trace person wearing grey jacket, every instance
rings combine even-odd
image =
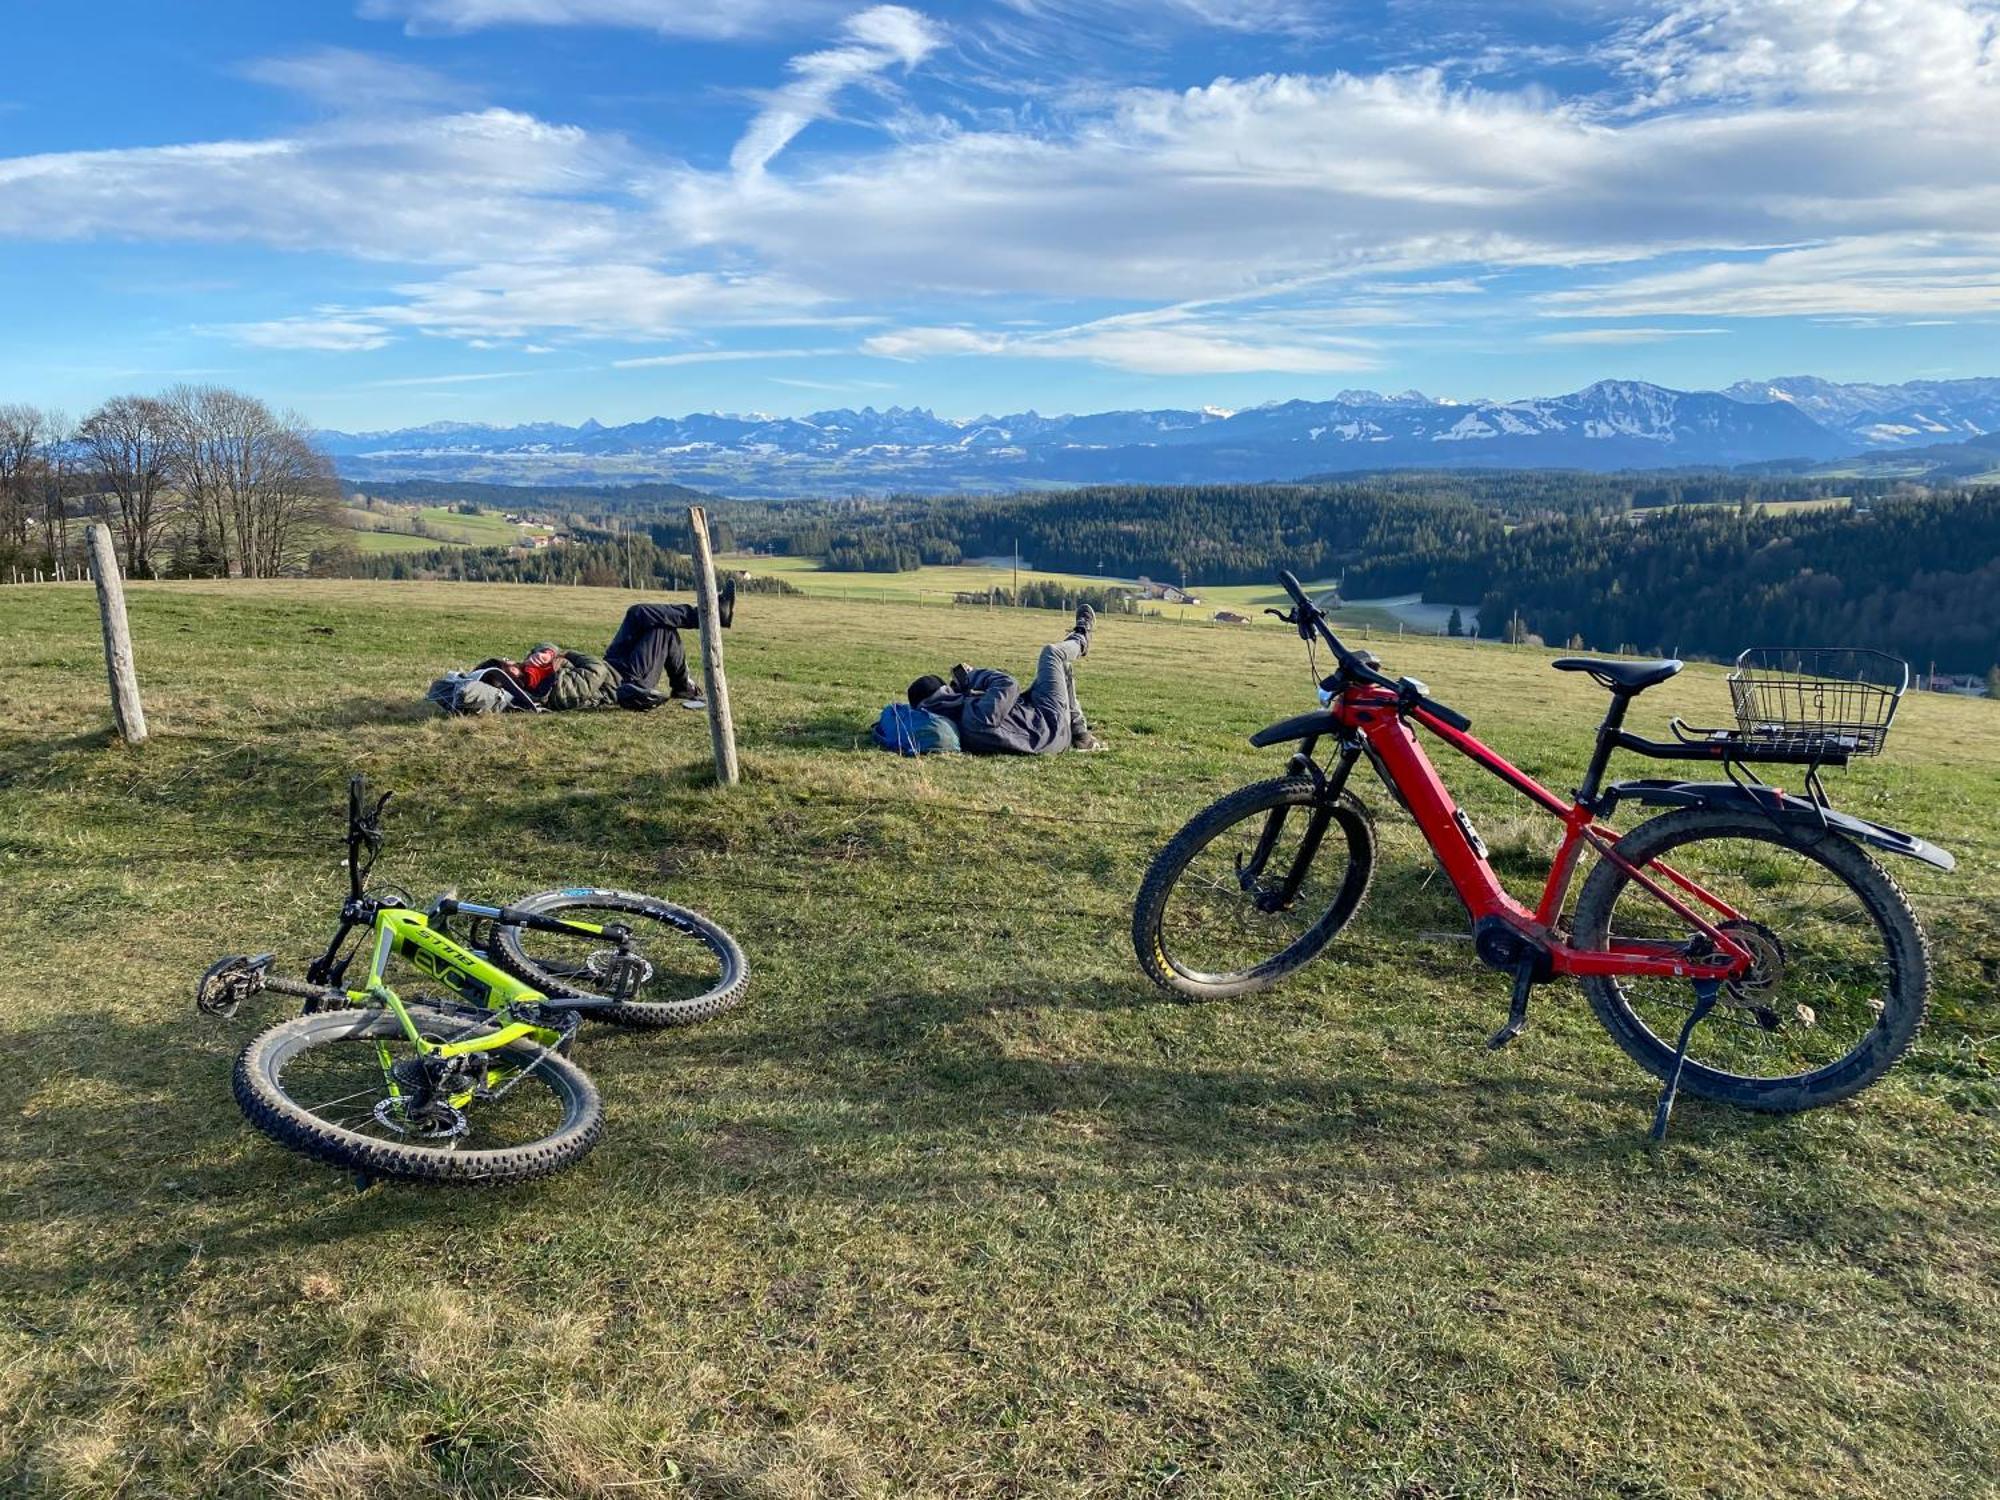
[[[1107,748],[1090,730],[1076,693],[1074,664],[1088,653],[1096,615],[1087,603],[1078,608],[1072,632],[1041,650],[1034,682],[1024,691],[1015,677],[994,669],[954,665],[950,681],[928,674],[911,683],[906,696],[911,705],[947,719],[958,727],[962,748],[969,753],[1044,754],[1070,750],[1093,752]]]

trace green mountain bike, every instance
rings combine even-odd
[[[400,888],[367,883],[383,842],[381,817],[391,793],[372,800],[358,775],[349,783],[347,849],[349,889],[334,937],[301,982],[272,974],[273,954],[225,956],[201,976],[195,999],[201,1013],[230,1017],[247,998],[266,991],[304,999],[303,1015],[266,1029],[247,1045],[234,1067],[234,1095],[250,1122],[284,1147],[353,1172],[362,1186],[380,1177],[443,1183],[505,1183],[545,1176],[577,1162],[595,1146],[604,1122],[599,1091],[568,1054],[583,1016],[639,1027],[683,1026],[720,1014],[740,1002],[749,984],[746,961],[735,939],[705,916],[648,895],[598,888],[552,889],[500,907],[477,905],[447,892],[422,909]],[[384,981],[394,959],[448,992],[403,998]],[[365,971],[350,985],[347,971],[365,949]]]

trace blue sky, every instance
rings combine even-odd
[[[925,405],[947,414],[1246,404],[1357,387],[1503,397],[1557,392],[1612,374],[1692,387],[1794,372],[1876,381],[2000,372],[2000,5],[1990,0],[1666,0],[1654,5],[1437,0],[975,0],[906,6],[818,0],[104,0],[18,9],[0,87],[0,397],[83,411],[107,395],[188,380],[233,384],[345,429],[449,419],[607,421],[707,409],[793,413],[840,405]]]

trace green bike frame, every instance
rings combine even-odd
[[[357,1006],[380,1005],[394,1016],[408,1041],[421,1054],[447,1059],[502,1049],[526,1038],[553,1050],[565,1040],[564,1032],[514,1019],[483,1036],[438,1044],[422,1036],[400,996],[385,982],[384,974],[392,956],[450,988],[461,1000],[500,1013],[517,1004],[537,1004],[548,1000],[545,994],[496,966],[430,924],[429,915],[410,907],[378,907],[373,918],[374,940],[368,969],[362,987],[344,991]],[[393,1055],[385,1039],[376,1046],[390,1096],[401,1100],[403,1091],[392,1073]],[[567,919],[543,919],[543,925],[600,937],[604,930],[599,924]],[[452,909],[469,917],[495,919],[503,915],[502,909],[455,902]],[[477,1096],[469,1089],[448,1096],[453,1108],[463,1108]],[[494,1069],[488,1073],[488,1084],[505,1081],[521,1069]]]
[[[375,913],[373,950],[363,986],[346,992],[356,1004],[379,1004],[390,1011],[418,1052],[450,1057],[500,1049],[528,1037],[549,1048],[563,1040],[560,1031],[515,1020],[482,1037],[444,1044],[431,1043],[420,1035],[400,997],[383,980],[391,956],[402,958],[418,971],[444,984],[465,1002],[501,1012],[518,1003],[540,1003],[548,997],[432,927],[425,912],[403,907],[385,907]],[[467,915],[482,916],[492,909],[463,906]],[[579,930],[597,931],[590,924],[570,923]]]

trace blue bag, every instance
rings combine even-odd
[[[910,757],[938,753],[957,753],[961,748],[957,730],[950,720],[905,703],[892,703],[883,709],[872,730],[872,738],[878,748]]]

